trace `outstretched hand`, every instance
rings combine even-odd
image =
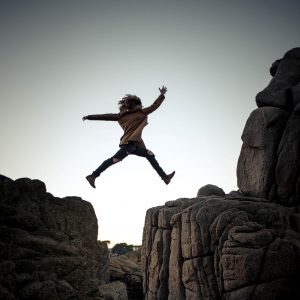
[[[161,95],[165,95],[166,91],[167,93],[167,88],[164,86],[161,87],[163,88],[159,88],[159,90],[161,94]]]

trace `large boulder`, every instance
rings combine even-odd
[[[277,155],[279,144],[289,116],[288,113],[281,109],[273,107],[263,107],[255,110],[251,113],[246,123],[242,136],[243,143],[238,162],[237,169],[237,174],[238,186],[242,192],[249,196],[266,198],[273,197],[276,192],[276,178],[275,173],[277,161]]]
[[[146,300],[166,299],[170,300],[201,299],[214,300],[225,299],[229,300],[252,299],[258,300],[271,299],[300,299],[300,155],[300,47],[289,51],[272,65],[270,72],[273,78],[268,86],[261,92],[257,94],[256,100],[258,108],[250,114],[242,135],[243,143],[237,166],[237,175],[238,191],[233,191],[227,195],[216,186],[208,185],[199,190],[196,198],[183,198],[173,201],[167,201],[165,205],[152,208],[147,211],[144,228],[142,253],[143,285]]]
[[[210,197],[187,199],[180,199],[168,202],[163,206],[152,208],[147,211],[144,229],[142,255],[142,265],[144,276],[144,291],[146,300],[160,299],[164,300],[205,299],[209,300],[220,299],[238,300],[243,299],[298,299],[300,295],[300,282],[298,274],[300,266],[300,219],[299,210],[280,206],[262,199],[245,197],[232,199],[228,197]]]
[[[141,267],[141,250],[140,250],[130,252],[126,254],[118,256],[114,256],[110,258],[110,280],[113,281],[117,280],[125,283],[127,290],[128,300],[139,300],[143,299],[143,277]]]
[[[293,113],[290,117],[287,123],[280,142],[278,149],[278,157],[276,167],[276,178],[277,190],[278,198],[281,203],[285,203],[289,204],[300,203],[300,104],[298,104],[295,109]]]
[[[248,196],[265,198],[271,201],[290,206],[300,204],[300,88],[300,48],[294,48],[286,53],[282,59],[276,61],[271,67],[270,72],[274,77],[266,88],[261,92],[257,94],[256,101],[259,108],[253,111],[248,119],[242,135],[242,139],[243,143],[237,167],[237,182],[240,191]]]
[[[92,205],[78,197],[57,198],[47,193],[45,184],[38,180],[33,180],[26,178],[18,179],[14,181],[0,174],[0,255],[1,259],[0,266],[0,299],[33,299],[37,300],[52,299],[104,299],[99,292],[99,285],[108,283],[109,274],[108,265],[110,260],[106,243],[97,242],[98,228],[97,219]]]
[[[128,300],[127,291],[125,283],[120,281],[113,281],[106,284],[99,286],[100,293],[103,300]]]
[[[284,55],[282,59],[276,61],[272,66],[270,70],[270,74],[274,76],[267,87],[256,95],[256,102],[258,107],[267,106],[277,107],[283,109],[287,110],[292,111],[295,106],[300,103],[300,97],[299,99],[300,89],[300,48],[294,48],[289,51]]]
[[[219,187],[215,185],[209,184],[207,184],[199,189],[197,193],[197,197],[210,196],[225,196],[225,193],[222,188]]]

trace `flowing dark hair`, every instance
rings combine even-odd
[[[135,95],[130,94],[126,94],[118,103],[120,110],[124,108],[125,108],[125,102],[128,102],[129,100],[130,106],[134,107],[132,106],[138,106],[136,105],[142,106],[142,103],[140,98]]]

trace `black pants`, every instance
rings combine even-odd
[[[126,157],[131,154],[139,156],[144,157],[149,161],[152,166],[156,171],[161,178],[164,179],[167,175],[159,165],[156,159],[154,154],[149,150],[145,148],[137,146],[136,142],[131,141],[127,144],[122,145],[120,146],[120,150],[112,157],[104,161],[92,174],[97,177],[105,170],[109,167],[114,164],[113,159],[117,159],[121,161]]]

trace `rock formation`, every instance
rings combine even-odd
[[[101,285],[99,289],[100,289],[100,292],[104,300],[128,300],[127,293],[126,284],[120,281],[112,281],[112,282],[105,284]]]
[[[56,300],[63,299],[91,299],[95,300],[106,299],[127,300],[126,287],[122,282],[114,283],[112,288],[108,282],[109,276],[109,255],[106,243],[97,242],[98,226],[94,210],[90,203],[77,197],[68,197],[61,199],[46,192],[45,184],[38,180],[31,180],[27,178],[18,179],[14,181],[0,174],[0,294],[0,299]],[[116,290],[114,298],[104,296],[108,288]]]
[[[128,300],[139,300],[143,299],[143,279],[141,267],[141,253],[140,248],[139,250],[130,252],[124,255],[116,256],[110,258],[110,280],[114,281],[115,280],[120,281],[126,284],[127,290]]]
[[[267,87],[256,96],[256,101],[259,108],[252,112],[246,124],[242,137],[243,144],[237,167],[237,171],[238,187],[248,196],[260,197],[268,199],[272,202],[281,203],[284,205],[293,205],[300,204],[300,161],[299,157],[300,149],[300,48],[296,48],[287,52],[281,60],[277,60],[271,67],[270,72],[274,76]]]
[[[201,188],[195,198],[184,198],[167,202],[162,206],[152,208],[147,211],[144,228],[142,252],[143,286],[146,300],[223,299],[231,300],[300,299],[300,141],[300,47],[286,53],[282,59],[275,62],[270,69],[273,78],[267,88],[258,94],[256,98],[258,109],[252,112],[246,124],[242,137],[243,143],[237,167],[237,178],[239,191],[234,191],[227,195],[218,187],[211,185]]]

